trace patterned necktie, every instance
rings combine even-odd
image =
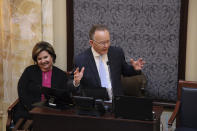
[[[104,87],[106,87],[107,89],[108,85],[107,78],[106,74],[107,74],[105,69],[104,64],[102,60],[102,56],[100,56],[99,59],[99,73],[101,82],[101,86]]]

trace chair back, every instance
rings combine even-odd
[[[122,77],[121,79],[123,90],[125,95],[130,96],[138,96],[136,97],[144,96],[144,92],[147,82],[147,80],[144,74],[142,73],[143,74],[129,77]]]
[[[191,128],[195,128],[197,129],[197,97],[197,82],[185,81],[179,81],[178,96],[178,100],[180,100],[181,105],[180,103],[179,118],[178,116],[179,120],[178,122],[180,122],[179,126],[187,127]]]
[[[8,108],[7,113],[8,111],[8,116],[6,126],[6,131],[8,131],[12,129],[13,127],[14,129],[14,121],[13,123],[14,119],[13,121],[14,117],[14,113],[19,102],[19,99],[16,99]]]
[[[31,120],[27,120],[23,118],[20,118],[16,121],[14,121],[14,116],[16,112],[16,108],[18,108],[19,103],[19,99],[17,99],[9,106],[7,112],[8,110],[8,116],[6,124],[6,131],[30,131],[33,121]]]

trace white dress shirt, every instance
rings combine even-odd
[[[110,100],[112,100],[112,91],[111,80],[110,75],[109,68],[107,64],[108,60],[108,58],[107,54],[103,54],[105,55],[102,55],[102,60],[104,64],[104,67],[106,71],[106,75],[108,86],[109,87],[106,87]],[[97,53],[93,48],[94,47],[91,48],[95,62],[96,63],[97,71],[99,70],[99,60],[100,54]]]

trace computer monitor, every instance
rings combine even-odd
[[[97,116],[101,116],[105,114],[105,109],[104,105],[103,100],[99,99],[95,99],[91,97],[75,96],[73,96],[75,106],[77,110],[77,114],[80,115],[84,115]]]
[[[83,88],[82,91],[82,95],[86,97],[91,97],[95,99],[109,100],[108,92],[107,92],[106,88],[100,87],[96,87],[98,88]]]
[[[152,99],[140,97],[126,96],[115,96],[113,102],[113,108],[115,116],[115,117],[128,119],[141,120],[153,120],[154,118],[152,111]]]
[[[53,88],[42,87],[41,89],[41,93],[44,94],[46,100],[46,104],[45,102],[46,106],[47,106],[55,108],[63,109],[68,108],[71,106],[72,106],[73,102],[72,98],[69,92],[65,90],[61,89]]]

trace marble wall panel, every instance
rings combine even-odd
[[[42,34],[43,38],[41,38],[45,41],[47,41],[52,44],[53,44],[53,0],[42,0]]]
[[[5,130],[5,126],[7,114],[7,108],[17,97],[17,84],[22,72],[23,72],[25,67],[33,63],[31,56],[32,48],[38,41],[43,40],[43,30],[42,26],[46,30],[44,34],[48,36],[45,40],[48,39],[49,42],[53,37],[50,35],[52,27],[52,15],[47,15],[43,18],[43,13],[44,7],[47,9],[45,13],[53,9],[46,7],[42,5],[42,0],[0,0],[0,126],[0,130]],[[49,3],[44,5],[51,7]],[[46,21],[48,22],[43,22],[43,19]],[[48,0],[50,3],[53,1]]]

